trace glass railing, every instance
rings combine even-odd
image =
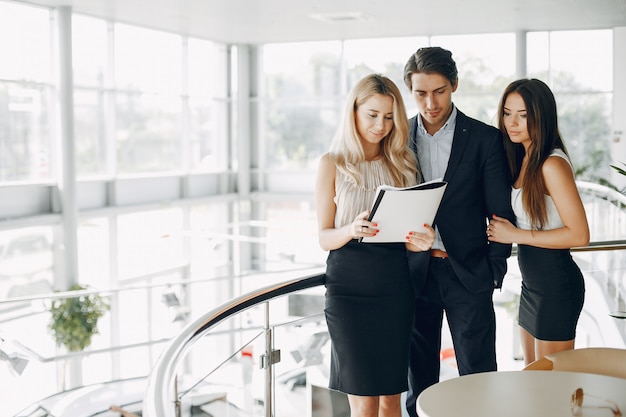
[[[289,417],[341,415],[347,408],[345,396],[327,389],[330,344],[323,314],[324,297],[323,268],[285,271],[280,275],[248,277],[262,287],[228,301],[193,319],[171,338],[98,348],[94,347],[84,352],[71,353],[53,352],[43,357],[32,351],[31,360],[38,361],[28,367],[56,366],[68,359],[87,359],[85,372],[94,371],[91,364],[99,362],[106,366],[108,356],[124,351],[131,351],[148,344],[152,345],[158,356],[148,378],[142,379],[145,393],[138,396],[138,404],[120,403],[136,412],[151,417],[196,416],[266,416]],[[573,256],[584,272],[587,290],[585,306],[579,322],[576,347],[595,346],[626,347],[626,321],[613,317],[613,313],[626,310],[626,239],[593,242],[587,247],[573,249]],[[494,298],[498,327],[498,357],[499,369],[521,369],[515,314],[521,279],[514,250],[502,291],[496,291]],[[442,350],[442,379],[456,376],[451,340],[444,334]],[[19,299],[19,303],[40,303],[55,297],[69,297],[69,293]],[[206,284],[192,282],[185,283],[192,292]],[[42,311],[28,316],[34,318],[44,315]],[[29,333],[42,333],[33,327]],[[156,287],[148,287],[144,291],[154,291]],[[140,291],[138,287],[123,291]],[[0,328],[6,330],[7,321]]]
[[[317,382],[323,392],[329,368],[327,361],[329,342],[323,314],[324,296],[323,292],[324,274],[320,273],[269,286],[238,297],[209,312],[188,325],[183,331],[169,342],[159,358],[149,379],[147,392],[143,404],[143,416],[266,415],[297,416],[306,415],[312,401],[319,400],[311,397],[311,386]]]
[[[149,417],[220,415],[283,417],[344,415],[348,408],[345,396],[327,389],[330,343],[323,316],[323,274],[316,274],[253,291],[226,303],[189,324],[178,336],[170,341],[157,362],[151,375],[143,405],[143,415]],[[624,271],[626,241],[593,242],[589,247],[574,249],[573,256],[584,271],[587,290],[585,306],[579,324],[577,347],[592,346],[606,346],[626,348],[626,321],[612,317],[613,312],[624,309],[626,297],[626,282]],[[522,364],[516,351],[515,309],[521,280],[515,256],[509,259],[509,271],[502,291],[494,293],[494,303],[497,311],[499,339],[511,338],[511,342],[499,352],[499,363],[520,368]],[[442,378],[455,376],[453,357],[444,357],[442,349]]]

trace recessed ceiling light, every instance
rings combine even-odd
[[[342,22],[361,21],[361,22],[374,20],[372,17],[362,12],[338,12],[334,13],[327,13],[311,14],[310,17],[319,20],[330,22]]]

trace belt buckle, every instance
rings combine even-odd
[[[430,256],[437,259],[447,259],[448,257],[448,256],[447,252],[437,249],[432,249],[430,253]]]

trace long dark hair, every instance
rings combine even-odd
[[[528,150],[528,165],[521,185],[523,190],[522,204],[530,219],[534,228],[542,229],[547,221],[547,211],[545,201],[547,190],[542,173],[542,165],[555,149],[560,149],[567,155],[567,151],[558,127],[556,100],[550,88],[543,82],[537,79],[520,79],[509,84],[502,95],[499,106],[498,125],[503,135],[505,149],[511,174],[514,182],[519,176],[525,150],[522,144],[511,142],[504,125],[504,105],[508,96],[513,93],[519,94],[525,104],[527,115],[527,129],[532,143]]]

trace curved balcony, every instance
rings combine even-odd
[[[306,269],[266,273],[241,277],[218,277],[220,283],[236,280],[240,288],[259,288],[235,297],[204,313],[188,314],[184,297],[181,303],[167,308],[171,315],[145,316],[154,322],[142,324],[152,328],[164,319],[173,318],[171,323],[162,322],[159,326],[179,329],[170,336],[120,345],[113,338],[110,347],[105,343],[84,352],[68,353],[57,351],[46,354],[30,351],[30,360],[35,359],[48,368],[67,361],[78,361],[84,364],[83,375],[87,375],[96,361],[103,370],[108,367],[111,358],[126,352],[154,352],[159,358],[145,358],[151,365],[149,375],[135,372],[134,364],[126,362],[124,378],[140,376],[133,384],[133,390],[139,390],[135,396],[117,394],[110,400],[138,414],[151,417],[216,416],[272,416],[285,417],[343,415],[348,411],[344,396],[327,390],[329,342],[323,314],[324,290],[323,266]],[[586,276],[587,296],[577,335],[577,347],[594,346],[626,347],[626,321],[615,317],[617,311],[626,311],[626,239],[626,196],[595,184],[578,183],[590,221],[592,241],[588,247],[573,249],[573,255]],[[509,270],[502,290],[493,294],[498,324],[498,363],[501,370],[521,369],[515,318],[517,300],[521,280],[514,251],[509,261]],[[207,280],[186,280],[178,282],[172,281],[107,290],[100,293],[115,300],[145,299],[148,293],[157,304],[161,293],[163,300],[184,289],[210,304],[214,295],[207,291]],[[71,293],[56,293],[0,300],[0,309],[12,310],[15,305],[35,306],[56,298],[71,297]],[[455,376],[454,351],[444,323],[442,353],[442,379]],[[110,314],[111,327],[124,327],[131,319]],[[41,307],[15,319],[44,317]],[[115,415],[107,411],[108,403],[103,403],[97,415],[102,417]],[[4,332],[14,323],[2,318]]]

